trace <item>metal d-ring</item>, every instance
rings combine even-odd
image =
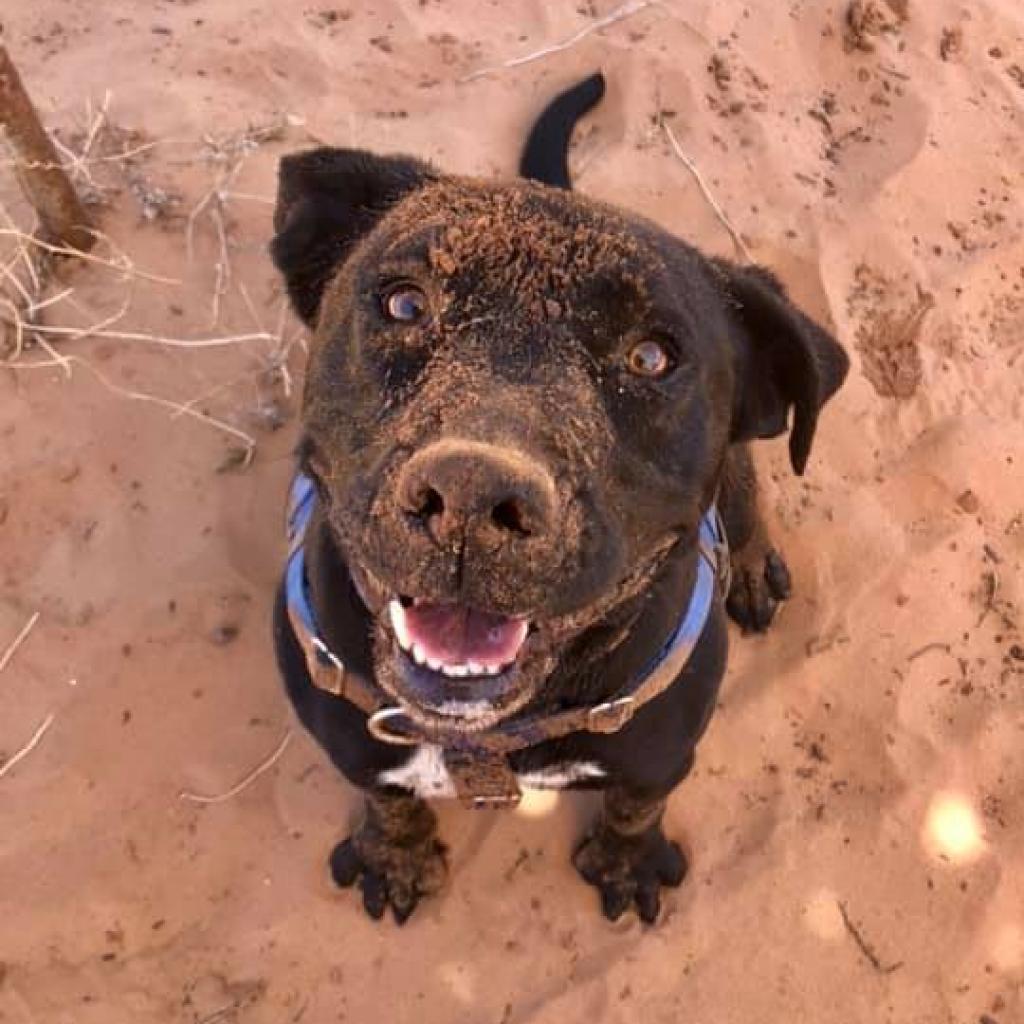
[[[386,707],[377,711],[367,719],[367,730],[374,738],[381,742],[393,745],[408,746],[414,746],[421,743],[421,739],[406,733],[391,731],[385,726],[387,722],[399,716],[407,718],[406,714],[400,707]]]

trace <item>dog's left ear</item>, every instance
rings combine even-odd
[[[411,192],[438,176],[429,166],[413,158],[398,156],[378,156],[364,151],[326,147],[284,157],[280,163],[277,201],[274,214],[275,236],[271,244],[272,260],[284,276],[292,304],[300,318],[309,326],[315,326],[324,289],[341,263],[361,238],[368,234],[389,208]]]
[[[741,267],[715,260],[715,270],[724,286],[732,320],[738,325],[732,339],[736,353],[736,396],[733,411],[732,442],[774,437],[786,432],[790,406],[794,411],[789,447],[793,470],[801,476],[806,466],[821,407],[841,386],[849,368],[849,358],[836,340],[793,305],[775,276],[760,267]]]

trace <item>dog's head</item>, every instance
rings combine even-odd
[[[711,260],[649,223],[570,193],[523,182],[493,184],[442,175],[416,160],[323,148],[283,159],[272,252],[295,308],[314,333],[305,393],[302,459],[319,487],[330,527],[376,623],[375,654],[378,683],[422,719],[480,729],[516,712],[538,693],[572,640],[643,594],[672,548],[693,544],[702,511],[713,497],[728,444],[783,433],[793,408],[790,453],[797,473],[805,468],[820,407],[840,385],[848,363],[839,345],[791,304],[770,274]]]

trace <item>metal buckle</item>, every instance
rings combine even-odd
[[[346,670],[344,665],[330,650],[319,637],[313,636],[308,639],[313,652],[312,659],[307,659],[309,672],[315,687],[336,697],[341,697],[345,694]]]
[[[406,746],[416,746],[422,742],[420,738],[409,733],[390,731],[386,726],[387,722],[399,716],[407,719],[406,713],[399,707],[386,707],[379,710],[369,717],[367,721],[367,731],[376,739],[381,742],[393,745]]]
[[[591,732],[606,734],[615,733],[624,727],[632,718],[636,709],[636,701],[634,696],[625,696],[595,706],[589,710],[587,718],[587,729]]]

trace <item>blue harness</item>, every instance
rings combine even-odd
[[[617,732],[628,723],[638,708],[666,690],[684,669],[705,627],[715,598],[728,592],[728,545],[717,509],[713,504],[700,520],[696,581],[690,600],[674,632],[640,674],[616,696],[596,706],[569,709],[541,717],[525,717],[498,724],[488,738],[488,749],[509,752],[582,730],[603,733]],[[394,705],[375,683],[350,673],[322,637],[310,602],[305,569],[304,539],[316,505],[316,488],[309,476],[299,473],[292,483],[287,520],[289,551],[285,575],[286,606],[294,631],[305,653],[310,674],[317,687],[337,697],[348,699],[368,714],[368,731],[381,742],[405,745],[434,742],[446,745],[445,731],[417,728],[403,709]],[[452,729],[446,738],[455,746],[463,745],[464,735]]]

